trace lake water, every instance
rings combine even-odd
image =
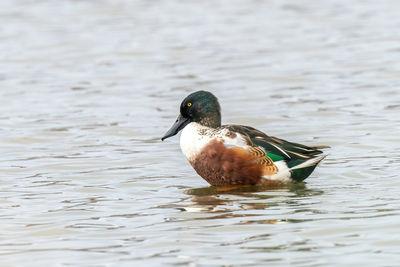
[[[400,1],[272,1],[187,1],[61,0],[57,1],[1,0],[0,8],[0,266],[362,266],[399,266],[400,258]],[[200,89],[212,91],[221,101],[223,122],[251,125],[271,135],[310,145],[330,145],[329,156],[303,184],[272,188],[255,187],[224,191],[211,187],[194,172],[180,151],[178,136],[161,142],[160,138],[175,120],[181,100],[189,93]]]

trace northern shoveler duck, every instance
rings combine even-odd
[[[252,127],[239,125],[221,125],[221,114],[219,102],[212,93],[205,91],[197,91],[186,97],[180,105],[180,114],[176,121],[161,139],[162,140],[175,135],[182,130],[180,145],[183,153],[198,174],[213,186],[247,185],[264,184],[279,184],[302,181],[310,175],[321,160],[325,158],[320,149],[326,147],[311,147],[270,136]]]

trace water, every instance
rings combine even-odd
[[[397,266],[400,259],[400,176],[400,88],[400,4],[396,1],[217,1],[89,1],[65,0],[55,1],[3,0],[0,5],[0,178],[0,266],[7,266],[229,266],[360,266]],[[329,155],[321,166],[303,184],[274,188],[245,188],[226,192],[211,187],[193,171],[180,151],[177,137],[161,142],[160,138],[176,118],[180,102],[188,93],[200,89],[212,90],[220,99],[224,122],[252,125],[274,136],[311,145],[330,145]]]

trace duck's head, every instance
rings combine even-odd
[[[221,114],[220,107],[219,103],[217,99],[212,93],[205,91],[197,91],[187,96],[182,102],[180,108],[180,113],[177,119],[173,125],[166,133],[161,139],[162,140],[175,135],[181,130],[188,124],[192,122],[196,122],[202,125],[209,127],[216,128],[221,126]]]

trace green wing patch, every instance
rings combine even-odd
[[[271,153],[267,153],[267,156],[272,159],[272,161],[276,162],[277,161],[283,160],[285,158],[283,157],[282,156]]]

